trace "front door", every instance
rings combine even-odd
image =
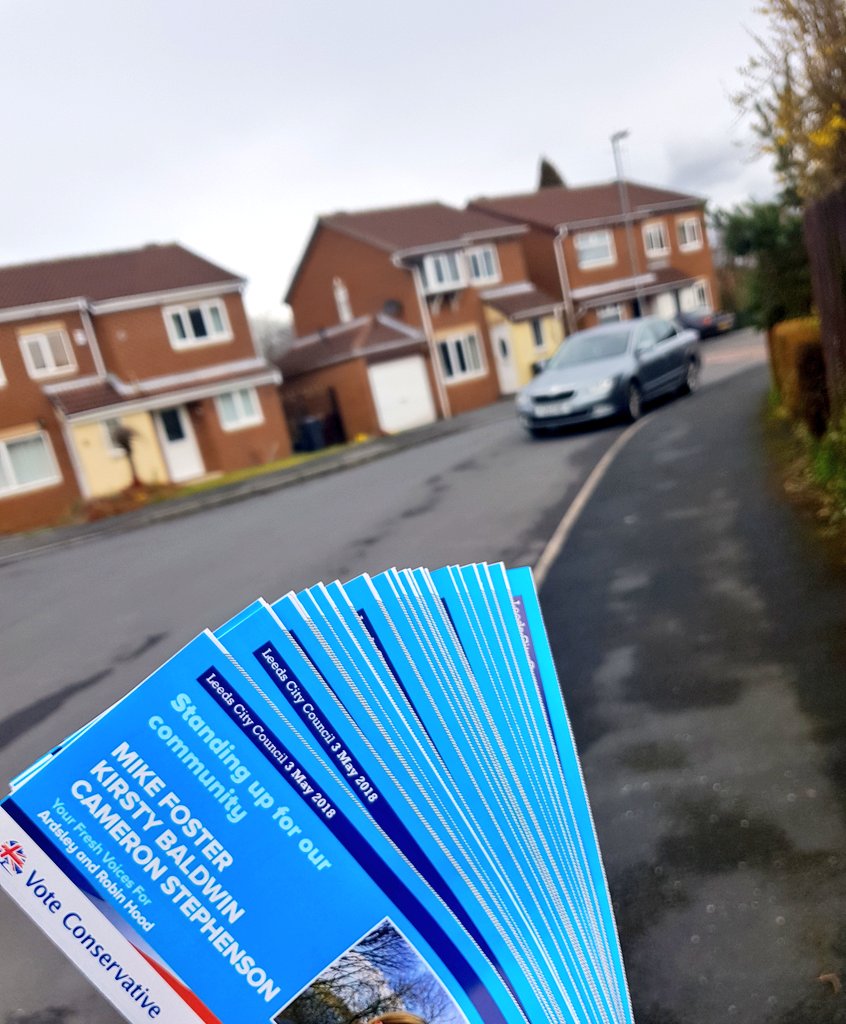
[[[503,395],[512,394],[517,391],[519,384],[513,353],[509,327],[507,323],[500,323],[490,328],[491,341],[495,356],[498,380],[500,391]]]
[[[171,482],[180,482],[203,475],[205,468],[196,440],[190,418],[185,407],[172,407],[155,412],[156,427]]]

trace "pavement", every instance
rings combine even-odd
[[[637,1024],[792,1024],[846,1019],[846,810],[846,561],[786,499],[769,452],[763,410],[768,380],[761,366],[664,408],[631,437],[599,484],[546,578],[541,598],[586,778],[615,906]]]

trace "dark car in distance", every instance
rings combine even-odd
[[[516,395],[517,416],[532,436],[540,436],[554,428],[604,419],[621,415],[632,421],[640,417],[644,403],[665,394],[691,392],[697,387],[701,363],[697,331],[680,328],[670,321],[655,317],[647,317],[602,325],[570,335],[534,379]]]
[[[725,333],[734,329],[736,321],[735,313],[730,312],[718,311],[702,308],[677,314],[676,320],[681,327],[696,330],[701,338],[713,337]]]

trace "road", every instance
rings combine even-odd
[[[846,998],[839,988],[846,974],[846,772],[846,649],[843,624],[846,575],[842,547],[822,543],[814,528],[784,501],[783,487],[764,453],[762,402],[767,377],[762,369],[738,377],[685,409],[677,402],[642,428],[604,477],[541,591],[548,618],[554,608],[553,644],[582,760],[614,901],[637,1024],[804,1024],[846,1021]]]
[[[490,409],[469,429],[350,470],[267,495],[147,528],[109,536],[0,566],[0,632],[3,654],[3,699],[0,723],[0,779],[10,777],[133,686],[203,627],[218,625],[259,594],[271,599],[312,582],[398,566],[502,559],[510,564],[535,564],[564,512],[595,465],[623,430],[617,425],[534,442],[522,435],[507,403]],[[12,906],[2,904],[0,921],[14,927],[15,948],[0,964],[0,1021],[21,1024],[113,1024],[118,1018]],[[706,345],[705,387],[718,388],[726,377],[764,357],[760,338],[744,332]],[[651,413],[657,419],[696,403],[697,399],[665,406]]]

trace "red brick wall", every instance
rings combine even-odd
[[[370,390],[366,360],[356,359],[301,375],[295,378],[287,378],[283,381],[282,394],[293,399],[299,396],[307,397],[310,392],[322,394],[330,388],[334,389],[340,415],[347,438],[350,442],[358,433],[373,436],[381,433],[376,410]]]
[[[335,325],[340,321],[334,297],[333,281],[336,276],[342,279],[348,291],[353,317],[381,312],[386,301],[397,300],[402,304],[402,320],[415,326],[422,324],[411,272],[394,267],[388,253],[333,230],[319,227],[295,284],[290,291],[289,301],[294,317],[296,332],[301,336]]]
[[[218,296],[225,305],[233,336],[233,340],[177,350],[172,347],[166,328],[161,306],[153,306],[113,313],[102,314],[94,318],[94,326],[108,369],[126,381],[188,372],[219,364],[256,357],[241,296],[237,293]]]
[[[81,496],[54,407],[42,390],[45,385],[73,380],[96,373],[93,355],[88,344],[80,345],[74,339],[74,332],[83,330],[83,323],[78,313],[68,313],[57,316],[34,318],[9,324],[0,324],[0,360],[7,383],[0,388],[0,437],[20,426],[39,425],[48,436],[62,478],[62,482],[17,495],[0,496],[0,532],[11,532],[35,528],[56,522],[67,516],[81,502]],[[18,340],[18,333],[59,326],[66,331],[77,366],[75,371],[33,380],[29,377]]]
[[[256,388],[264,419],[263,423],[233,431],[225,431],[220,424],[215,401],[211,398],[191,403],[188,407],[206,470],[227,472],[258,465],[284,458],[291,454],[292,446],[275,385],[265,385]]]

